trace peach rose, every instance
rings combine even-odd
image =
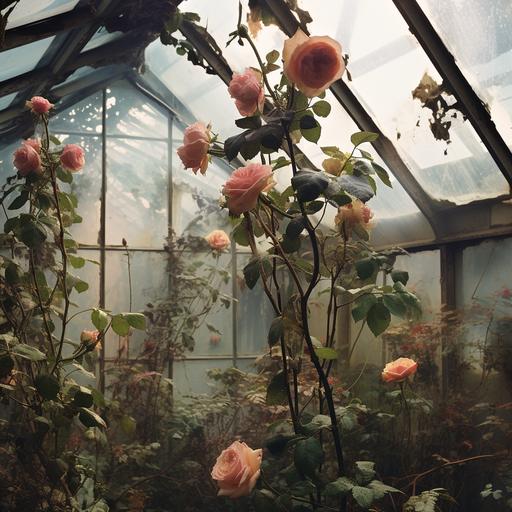
[[[235,215],[239,215],[252,209],[256,206],[260,192],[264,192],[273,187],[275,183],[273,179],[271,166],[256,163],[252,163],[244,167],[239,168],[235,170],[225,184],[222,191],[227,200],[227,205],[230,212]]]
[[[208,151],[211,140],[209,127],[200,122],[196,122],[185,129],[183,143],[177,150],[178,155],[182,161],[185,168],[190,168],[196,174],[199,169],[204,176],[209,162],[208,157]]]
[[[64,147],[60,157],[60,162],[63,167],[71,172],[76,172],[82,169],[85,163],[85,154],[83,149],[79,146],[75,144],[69,144]]]
[[[338,42],[327,36],[317,36],[309,37],[299,28],[293,37],[285,41],[283,51],[284,72],[288,79],[307,97],[313,97],[317,96],[327,89],[332,83],[341,78],[345,70],[345,65],[342,54],[342,47]]]
[[[45,98],[40,96],[35,96],[31,98],[31,100],[26,102],[26,106],[31,109],[32,112],[36,114],[44,114],[48,113],[51,108],[55,105],[51,103]]]
[[[253,450],[245,443],[238,441],[234,441],[228,448],[222,451],[213,468],[211,474],[212,478],[217,481],[219,488],[218,496],[227,496],[233,499],[249,495],[254,487],[260,475],[260,469],[262,457],[262,449]]]
[[[362,226],[365,230],[371,228],[371,220],[373,216],[371,209],[358,199],[353,199],[352,203],[339,207],[338,212],[335,218],[335,225],[341,225],[342,223],[348,236],[354,227],[358,225]]]
[[[413,360],[409,358],[402,358],[397,359],[394,361],[387,363],[381,375],[384,382],[402,382],[408,377],[416,373],[417,368],[418,364]]]
[[[235,104],[241,116],[251,116],[258,112],[262,112],[265,99],[261,73],[251,68],[247,68],[243,74],[234,73],[229,85],[228,90],[232,98],[235,98]]]
[[[222,230],[214,230],[205,237],[206,240],[212,249],[218,251],[222,251],[227,248],[230,244],[230,240],[228,235]]]
[[[38,150],[34,148],[35,144],[34,141],[23,141],[22,145],[14,152],[13,159],[13,165],[17,168],[20,175],[25,176],[33,172],[39,172],[41,169],[41,159]]]

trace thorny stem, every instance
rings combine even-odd
[[[65,233],[59,201],[56,173],[54,164],[50,160],[49,165],[51,182],[57,215],[59,226],[58,243],[62,259],[62,286],[64,298],[64,308],[62,318],[62,329],[55,361],[52,369],[50,373],[54,373],[58,366],[62,356],[62,352],[64,344],[67,324],[67,319],[70,303],[67,286],[67,255],[64,243],[64,233]],[[49,138],[48,121],[45,115],[41,116],[44,125],[45,133],[45,138],[43,141],[43,148],[46,152],[49,161],[48,154],[50,140]],[[50,344],[52,343],[50,338]]]
[[[314,349],[314,346],[310,334],[308,312],[308,300],[318,281],[320,270],[320,256],[318,242],[315,231],[310,222],[302,202],[298,201],[312,248],[313,256],[313,274],[306,292],[301,297],[301,312],[303,333],[306,341],[312,362],[318,374],[320,382],[323,388],[326,403],[331,421],[332,433],[337,461],[339,477],[344,474],[344,459],[341,442],[341,438],[336,415],[331,386],[329,385],[327,376]],[[288,147],[288,151],[290,158],[292,167],[293,175],[297,174],[297,168],[295,160],[294,149],[288,126],[283,126]],[[340,511],[346,511],[346,499],[342,499],[340,505]]]

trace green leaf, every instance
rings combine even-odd
[[[297,238],[292,238],[288,236],[285,234],[282,239],[280,243],[283,252],[287,253],[292,253],[298,251],[300,248],[301,242],[300,238],[296,237]]]
[[[73,176],[71,172],[59,166],[57,169],[57,176],[62,182],[67,183],[72,183],[73,179]]]
[[[144,314],[140,313],[123,313],[123,316],[130,326],[136,329],[141,330],[145,330],[146,326],[146,318]]]
[[[261,117],[259,116],[252,116],[250,117],[246,117],[235,120],[235,125],[243,129],[257,129],[261,127]]]
[[[391,277],[394,283],[399,282],[401,282],[405,287],[407,284],[409,279],[409,275],[407,271],[395,270],[394,269],[391,273]]]
[[[286,228],[286,236],[290,238],[297,238],[302,232],[305,228],[306,223],[306,219],[302,216],[293,219],[289,222]]]
[[[254,507],[254,512],[281,512],[282,510],[276,501],[272,493],[266,490],[255,490],[252,496],[252,503]]]
[[[74,287],[78,293],[82,293],[88,290],[89,288],[89,284],[86,282],[79,279],[77,279],[73,286],[75,286]]]
[[[85,261],[87,261],[83,258],[69,254],[68,253],[67,258],[70,264],[75,268],[81,268],[85,265]]]
[[[385,294],[383,297],[383,303],[389,310],[394,316],[402,317],[406,315],[407,309],[406,305],[398,294]]]
[[[266,399],[266,405],[283,405],[288,403],[287,386],[287,381],[285,373],[282,371],[278,371],[272,378],[267,388]]]
[[[368,510],[371,506],[374,500],[374,494],[372,490],[365,487],[358,486],[354,486],[351,491],[353,496],[355,500],[362,509]]]
[[[34,361],[42,361],[46,359],[46,355],[35,347],[29,345],[23,344],[18,344],[12,348],[12,353],[20,357]]]
[[[283,319],[281,316],[274,318],[271,324],[268,334],[268,342],[269,346],[273,346],[279,342],[282,335],[283,335],[284,329]]]
[[[56,400],[60,387],[59,381],[52,375],[38,375],[35,380],[35,387],[38,393],[46,400]]]
[[[22,191],[18,197],[16,197],[8,207],[8,210],[16,210],[20,208],[28,201],[29,197],[29,193],[26,191]]]
[[[83,425],[89,428],[98,427],[107,428],[105,421],[98,414],[91,410],[86,408],[81,408],[79,415],[79,419]]]
[[[331,110],[331,105],[326,101],[322,100],[312,105],[312,109],[316,115],[317,115],[321,117],[327,117],[329,114]]]
[[[328,360],[336,360],[338,356],[338,355],[335,349],[328,347],[316,347],[315,350],[316,355],[321,359]]]
[[[387,186],[391,188],[392,188],[392,186],[388,172],[382,167],[374,162],[372,162],[372,166],[380,180]]]
[[[331,420],[329,416],[321,414],[317,414],[319,415],[314,416],[310,422],[302,426],[302,431],[308,435],[312,435],[321,430],[326,429],[331,427]]]
[[[107,314],[102,310],[98,309],[94,309],[91,314],[91,320],[93,324],[99,331],[103,331],[107,326],[109,321],[109,318]]]
[[[83,386],[79,386],[75,393],[73,397],[73,405],[77,407],[85,407],[87,408],[93,406],[93,396],[91,390]]]
[[[266,59],[267,63],[273,64],[274,63],[278,60],[280,54],[279,51],[275,50],[270,51],[266,56]]]
[[[308,214],[312,214],[316,213],[322,209],[326,204],[326,202],[321,200],[316,200],[308,203],[305,207],[306,213]]]
[[[112,317],[112,321],[111,325],[114,332],[120,336],[125,336],[129,334],[130,329],[130,325],[123,315],[119,314]]]
[[[6,284],[11,285],[19,283],[23,275],[23,272],[20,267],[11,261],[7,265],[5,269],[5,280]]]
[[[352,316],[355,322],[359,322],[361,320],[366,318],[370,309],[377,302],[377,298],[372,294],[367,294],[359,297],[355,300],[355,306],[352,310]]]
[[[19,219],[19,223],[17,224],[15,234],[17,238],[29,248],[35,248],[41,245],[46,240],[47,236],[46,230],[43,224],[40,223],[29,215],[22,214]]]
[[[249,234],[247,228],[245,217],[233,230],[231,234],[234,241],[239,245],[246,247],[250,245],[249,238]]]
[[[362,131],[361,132],[357,132],[353,134],[352,133],[351,140],[352,144],[357,147],[358,146],[363,143],[367,142],[371,142],[375,141],[378,137],[379,136],[377,133]]]
[[[317,143],[321,135],[321,126],[312,115],[304,115],[300,120],[299,124],[301,133],[304,138],[310,142]]]
[[[356,477],[361,484],[365,484],[372,480],[375,475],[375,463],[372,461],[358,461],[355,463],[356,467]]]
[[[389,310],[383,303],[379,301],[371,307],[367,315],[367,322],[368,326],[372,332],[376,337],[383,333],[388,327],[390,323],[391,319],[391,315]]]
[[[375,499],[380,499],[384,497],[387,493],[394,492],[401,492],[401,491],[393,487],[386,485],[382,482],[377,480],[373,480],[368,486],[369,488],[373,490],[374,495]]]
[[[260,277],[260,259],[257,257],[255,257],[244,267],[243,272],[245,282],[249,289],[253,289]]]
[[[351,491],[355,484],[353,481],[346,477],[341,477],[336,480],[327,484],[323,493],[327,496],[335,496],[342,495],[346,494]]]
[[[329,178],[328,178],[320,172],[307,170],[301,170],[291,179],[291,183],[297,194],[298,201],[312,201],[318,198],[320,194],[326,190],[330,182]]]
[[[314,478],[316,470],[324,460],[324,453],[321,445],[317,438],[311,436],[310,438],[298,441],[294,451],[294,462],[296,467],[300,474]]]
[[[373,277],[378,268],[374,258],[370,257],[356,261],[355,265],[358,277],[362,280],[365,280]]]

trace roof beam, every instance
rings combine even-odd
[[[79,6],[68,12],[57,15],[32,23],[20,26],[6,31],[4,41],[0,49],[1,52],[49,37],[57,33],[74,28],[80,25],[87,25],[94,20],[94,11],[91,5]]]
[[[409,28],[439,72],[448,87],[462,107],[464,113],[471,123],[508,182],[512,187],[512,154],[497,129],[488,111],[457,65],[454,57],[449,51],[423,11],[416,0],[392,0],[409,27]]]
[[[398,181],[416,204],[419,209],[426,217],[433,231],[437,234],[435,215],[436,209],[434,200],[425,192],[398,153],[394,145],[382,132],[345,82],[340,79],[331,86],[330,90],[356,124],[360,130],[373,132],[379,134],[378,139],[372,143],[375,150],[384,161]],[[270,10],[277,20],[282,30],[289,36],[293,35],[300,26],[298,21],[283,0],[264,0]],[[309,33],[306,27],[300,27],[305,33]]]

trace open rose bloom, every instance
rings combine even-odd
[[[236,169],[224,185],[222,192],[226,198],[229,211],[234,215],[238,215],[251,210],[256,207],[260,193],[270,190],[275,184],[272,173],[272,166],[253,163],[243,167]]]
[[[208,243],[212,249],[218,251],[222,251],[228,248],[230,244],[230,239],[226,232],[222,230],[214,230],[205,237],[205,238]]]
[[[405,358],[401,357],[391,362],[386,364],[381,376],[383,381],[388,383],[393,382],[402,382],[410,376],[414,375],[416,373],[418,365],[415,361],[409,358]]]
[[[36,114],[46,114],[52,109],[54,105],[45,98],[40,96],[35,96],[31,98],[31,100],[26,102],[26,106],[31,109],[32,112]]]
[[[228,496],[233,499],[249,495],[253,489],[260,475],[260,469],[262,458],[262,449],[253,450],[245,443],[238,441],[234,441],[227,449],[223,450],[217,459],[211,474],[212,478],[217,481],[219,488],[218,496]]]
[[[185,128],[183,143],[177,150],[178,155],[182,161],[185,168],[190,169],[196,174],[198,170],[204,175],[207,169],[209,161],[208,156],[208,150],[210,146],[211,138],[209,128],[203,123],[197,122]]]
[[[36,139],[31,139],[23,141],[22,145],[13,153],[13,164],[17,169],[20,175],[24,177],[34,172],[38,174],[41,170],[40,145],[39,141]]]
[[[232,98],[235,98],[235,104],[239,112],[243,116],[252,116],[258,112],[262,112],[265,99],[261,73],[251,68],[247,68],[244,73],[240,74],[235,73],[229,85],[228,90]]]
[[[338,42],[327,36],[317,36],[309,37],[299,28],[293,37],[285,41],[283,51],[284,72],[288,79],[307,97],[314,97],[319,95],[343,75],[345,68],[341,46]]]
[[[84,151],[80,146],[73,144],[67,144],[64,148],[61,154],[60,159],[61,164],[63,167],[71,172],[77,172],[82,169],[85,163],[85,155]]]
[[[350,204],[339,207],[338,212],[335,218],[335,224],[340,227],[343,226],[348,237],[356,226],[360,226],[366,230],[370,229],[372,227],[371,220],[373,216],[371,209],[358,199],[354,199]]]

